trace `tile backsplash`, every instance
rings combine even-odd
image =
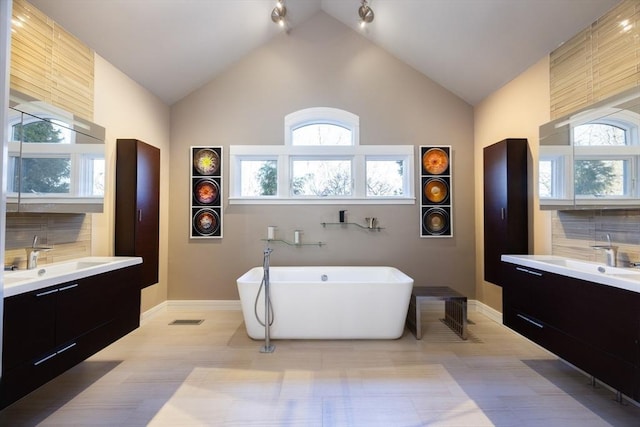
[[[587,210],[583,211],[553,211],[552,216],[552,254],[591,261],[605,262],[605,253],[590,246],[607,244],[607,234],[609,234],[613,245],[618,247],[617,261],[619,266],[625,266],[630,262],[640,262],[640,210]]]
[[[48,213],[44,214],[26,213],[6,213],[5,259],[5,265],[15,265],[22,269],[26,268],[26,248],[32,245],[34,236],[38,235],[38,245],[53,247],[50,251],[42,251],[39,256],[39,264],[46,264],[91,255],[91,214],[54,214]]]

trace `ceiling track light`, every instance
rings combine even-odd
[[[361,5],[358,10],[358,14],[360,18],[360,24],[361,28],[363,28],[374,20],[374,12],[368,4],[367,0],[362,0]]]
[[[282,27],[284,27],[286,23],[285,18],[286,18],[287,10],[284,4],[284,0],[278,0],[276,5],[271,13],[271,18],[274,23],[276,23]]]

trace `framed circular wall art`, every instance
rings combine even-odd
[[[190,183],[190,238],[222,238],[223,234],[222,201],[223,178],[222,173],[223,166],[222,147],[216,146],[212,147],[192,146],[190,150],[190,162],[191,166]]]
[[[421,186],[420,237],[453,237],[452,211],[452,151],[451,146],[420,146],[420,182]]]

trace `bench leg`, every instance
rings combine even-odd
[[[460,336],[463,340],[467,340],[467,302],[466,297],[462,298],[450,298],[445,300],[445,316],[444,323]]]
[[[420,308],[417,301],[416,296],[412,295],[410,299],[409,309],[407,315],[406,324],[408,328],[413,334],[417,340],[421,340],[422,336],[421,323]]]

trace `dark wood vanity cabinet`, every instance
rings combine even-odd
[[[528,205],[527,182],[527,162],[528,154],[527,139],[515,138],[504,140],[483,148],[484,193],[484,280],[502,286],[502,281],[501,273],[503,266],[501,262],[501,254],[528,254]]]
[[[141,286],[146,287],[157,283],[159,275],[159,204],[160,172],[160,149],[135,139],[117,139],[115,222],[115,256],[138,256],[144,258],[141,270]]]
[[[505,263],[505,283],[503,287],[503,316],[504,324],[542,346],[558,356],[635,400],[640,402],[640,294],[630,291],[513,264]]]
[[[5,298],[4,305],[2,376],[0,383],[0,408],[8,405],[37,388],[138,327],[140,314],[139,265],[136,265]]]

